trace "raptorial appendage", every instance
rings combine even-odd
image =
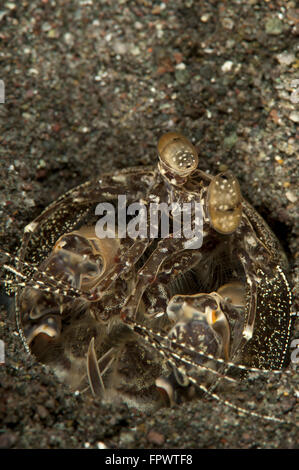
[[[216,386],[222,381],[233,383],[250,370],[281,369],[287,361],[287,352],[291,328],[291,295],[285,272],[287,268],[286,258],[278,242],[264,221],[242,197],[238,181],[230,171],[212,177],[198,169],[199,158],[195,148],[182,134],[171,132],[162,137],[158,144],[159,161],[156,168],[131,168],[103,175],[70,191],[53,203],[25,229],[19,258],[3,253],[6,259],[15,260],[16,268],[4,261],[1,266],[7,271],[6,285],[11,288],[17,283],[16,302],[17,322],[27,349],[40,361],[50,365],[73,388],[105,399],[120,400],[142,408],[154,408],[165,404],[173,404],[196,397],[200,391],[234,409],[242,410],[215,393]],[[122,236],[118,200],[120,195],[126,195],[127,204],[143,204],[147,217],[142,222],[150,223],[151,203],[164,204],[164,210],[172,205],[168,215],[169,233],[165,235],[161,211],[153,231],[148,227],[145,237]],[[117,220],[105,238],[99,238],[95,230],[97,209],[98,203],[110,203]],[[191,207],[189,232],[201,226],[201,246],[192,247],[184,226],[187,209]],[[202,224],[196,224],[194,207],[201,206]],[[183,208],[178,226],[174,207]],[[126,213],[125,224],[132,224],[132,210]]]

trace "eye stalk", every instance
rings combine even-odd
[[[163,174],[169,173],[169,175],[175,178],[176,176],[185,178],[190,175],[198,166],[198,154],[195,148],[188,139],[181,134],[176,132],[170,132],[165,134],[159,139],[158,146],[158,152],[161,170]]]
[[[218,232],[224,234],[231,234],[237,229],[241,221],[242,215],[242,197],[240,187],[238,181],[232,173],[228,171],[229,172],[221,173],[212,180],[209,186],[208,191],[207,205],[210,221],[213,228]]]

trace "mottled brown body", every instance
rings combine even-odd
[[[103,175],[70,191],[53,203],[25,229],[16,269],[3,265],[20,279],[16,295],[16,312],[19,328],[26,346],[40,361],[52,365],[56,372],[74,389],[84,390],[89,384],[93,394],[114,400],[124,399],[130,404],[144,408],[160,406],[162,402],[174,403],[196,396],[196,387],[222,401],[213,391],[215,384],[235,363],[242,372],[250,368],[281,369],[286,362],[291,328],[291,295],[286,276],[287,262],[278,242],[264,221],[242,197],[236,178],[230,171],[213,177],[197,169],[198,157],[195,148],[181,134],[169,133],[158,143],[159,163],[157,168],[131,168]],[[168,237],[136,239],[126,238],[99,239],[93,231],[96,223],[95,206],[101,202],[109,202],[116,207],[117,195],[126,194],[128,204],[142,201],[147,207],[153,201],[160,203],[200,203],[203,211],[203,242],[201,248],[191,249],[186,238],[176,238],[173,232]]]

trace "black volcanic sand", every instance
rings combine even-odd
[[[296,305],[298,280],[298,213],[297,209],[299,93],[299,12],[295,10],[295,1],[172,1],[167,3],[143,1],[76,1],[56,0],[2,2],[0,9],[0,77],[5,83],[5,103],[0,105],[0,175],[0,246],[15,254],[20,244],[23,228],[51,202],[68,189],[102,172],[129,166],[156,163],[156,141],[163,131],[178,129],[191,138],[199,151],[201,168],[212,173],[231,168],[238,178],[244,195],[264,217],[282,242],[290,261],[290,278]],[[257,375],[240,384],[235,392],[219,392],[222,397],[250,410],[280,417],[291,424],[263,421],[254,416],[244,416],[208,398],[170,409],[163,409],[150,416],[122,405],[106,404],[70,392],[49,370],[26,355],[14,323],[2,308],[0,320],[0,336],[5,342],[5,365],[0,368],[0,448],[158,448],[297,448],[299,429],[295,427],[298,386],[295,364],[289,368],[289,374],[263,376]]]

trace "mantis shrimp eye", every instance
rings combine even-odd
[[[231,172],[225,172],[227,173],[222,173],[213,179],[208,188],[208,200],[207,204],[210,221],[213,228],[218,232],[224,234],[229,234],[234,232],[238,227],[241,221],[242,213],[242,197],[239,184],[237,180]]]
[[[175,175],[178,175],[184,177],[192,173],[198,167],[198,155],[194,146],[182,134],[175,132],[170,132],[161,137],[158,143],[158,152],[160,161],[163,167]]]

